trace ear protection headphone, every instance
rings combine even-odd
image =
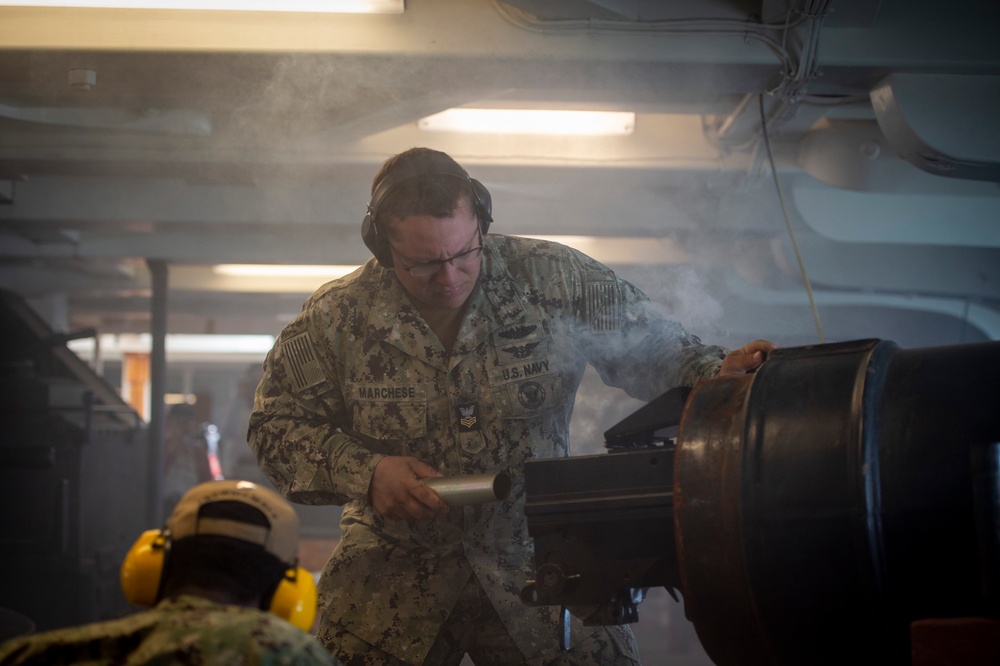
[[[374,187],[372,197],[367,207],[367,212],[362,222],[361,232],[364,243],[383,266],[389,268],[393,266],[392,254],[389,247],[387,235],[378,219],[379,209],[388,195],[404,183],[423,176],[452,176],[467,182],[472,190],[473,208],[480,225],[481,234],[486,234],[492,221],[492,203],[490,193],[482,183],[472,178],[460,167],[437,169],[422,172],[406,165],[401,165],[389,171]]]
[[[120,582],[126,598],[131,603],[138,606],[152,607],[160,600],[164,572],[168,563],[171,539],[168,530],[155,529],[144,532],[129,549],[120,570]],[[312,627],[316,613],[317,594],[312,574],[302,567],[290,566],[269,600],[269,612],[308,632]]]

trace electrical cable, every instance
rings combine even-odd
[[[810,12],[799,12],[804,16],[793,22],[786,20],[774,23],[724,18],[695,18],[648,20],[579,18],[571,19],[539,19],[529,12],[510,5],[499,0],[492,0],[493,7],[502,17],[513,25],[536,32],[568,32],[621,31],[651,32],[668,31],[674,26],[702,24],[716,26],[724,25],[733,29],[744,30],[748,27],[757,29],[783,30],[789,27],[793,27],[811,18]]]
[[[764,112],[763,96],[761,93],[758,97],[758,104],[761,123],[761,130],[766,152],[784,219],[805,286],[818,335],[820,344],[825,342],[824,335],[807,272],[800,252],[787,209],[785,198],[780,182],[770,145],[766,120]]]
[[[728,36],[741,35],[748,41],[759,41],[775,54],[781,62],[786,77],[792,70],[792,57],[776,38],[767,33],[771,31],[781,31],[800,24],[811,17],[807,14],[795,21],[770,24],[738,19],[671,19],[652,21],[641,21],[590,19],[551,19],[539,20],[529,13],[496,0],[492,0],[493,7],[501,17],[513,26],[524,30],[543,34],[602,33],[643,33],[650,34],[667,33]]]
[[[789,103],[797,103],[806,97],[804,89],[807,83],[818,75],[816,64],[821,26],[830,11],[831,0],[805,0],[802,10],[790,7],[781,21],[766,23],[751,19],[703,18],[665,19],[651,21],[595,19],[539,19],[528,12],[497,0],[490,1],[500,17],[515,27],[526,31],[549,35],[628,33],[640,35],[671,34],[686,34],[702,36],[742,36],[746,43],[759,42],[779,60],[781,80],[766,92]],[[796,58],[789,43],[793,29],[805,25],[805,33]]]
[[[523,10],[492,0],[492,4],[502,18],[519,29],[545,34],[597,33],[601,32],[664,33],[732,36],[741,34],[747,42],[759,41],[777,57],[782,67],[782,81],[767,93],[775,95],[787,102],[796,103],[804,98],[803,89],[806,83],[817,76],[816,63],[821,25],[830,10],[831,0],[806,0],[804,10],[794,10],[790,8],[783,21],[769,24],[747,20],[727,19],[673,19],[654,21],[640,21],[589,19],[571,19],[539,20]],[[803,278],[820,341],[824,343],[824,336],[810,283],[791,223],[770,145],[762,93],[757,95],[763,141],[784,219]],[[804,23],[808,24],[797,63],[787,47],[790,30]],[[767,32],[775,30],[780,31],[780,40]],[[795,20],[790,19],[794,11],[801,15]]]
[[[805,85],[817,76],[816,63],[822,24],[830,10],[830,0],[807,0],[803,10],[790,9],[786,15],[786,22],[794,12],[801,15],[800,19],[794,22],[788,21],[782,31],[780,47],[787,52],[790,28],[808,22],[803,41],[799,50],[800,55],[795,67],[795,71],[786,70],[782,82],[767,93],[779,96],[789,102],[797,102],[803,97]]]

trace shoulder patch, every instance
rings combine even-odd
[[[292,386],[295,391],[301,391],[325,381],[325,376],[315,355],[313,346],[306,331],[282,342],[281,347],[281,355]]]
[[[606,281],[588,281],[585,285],[585,291],[584,316],[593,331],[614,331],[619,329],[621,324],[621,312],[622,306],[616,282]]]

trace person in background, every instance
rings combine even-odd
[[[640,658],[628,626],[586,627],[574,618],[571,632],[576,641],[565,654],[559,651],[557,608],[524,606],[518,593],[532,574],[532,545],[525,522],[523,464],[530,459],[569,455],[569,422],[576,392],[588,363],[605,382],[647,402],[674,387],[757,369],[774,344],[757,340],[735,351],[705,345],[665,315],[637,288],[591,257],[560,244],[492,233],[492,202],[488,190],[445,153],[417,147],[388,159],[374,179],[361,237],[376,256],[351,275],[325,284],[308,299],[301,314],[283,330],[266,360],[248,435],[261,469],[289,500],[306,504],[344,504],[340,541],[320,579],[320,639],[344,664],[459,664],[467,653],[478,666],[528,664],[635,664]],[[508,500],[453,509],[421,481],[426,478],[496,472],[508,472],[513,485]]]
[[[189,404],[178,404],[171,407],[166,419],[164,429],[164,455],[163,478],[164,510],[162,515],[169,515],[183,494],[195,485],[215,479],[210,463],[208,442],[194,406]]]
[[[260,381],[262,374],[261,364],[257,362],[248,366],[239,379],[226,409],[220,430],[220,461],[224,478],[233,478],[249,480],[270,486],[270,483],[262,473],[247,442],[247,430],[254,399],[255,390]]]
[[[122,618],[10,639],[0,646],[0,665],[13,666],[85,663],[89,665],[210,664],[329,666],[337,662],[305,629],[311,628],[315,614],[315,588],[310,573],[296,566],[299,523],[293,508],[275,492],[246,481],[221,480],[197,485],[183,496],[163,529],[146,531],[135,543],[122,566],[122,588],[131,604],[154,607]]]

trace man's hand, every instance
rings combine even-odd
[[[427,521],[448,512],[448,507],[439,495],[418,480],[425,478],[442,476],[437,470],[413,457],[387,456],[380,460],[376,466],[369,491],[370,503],[385,518],[398,520]]]
[[[764,340],[756,340],[734,351],[730,352],[724,359],[718,376],[734,376],[744,374],[758,368],[765,360],[767,353],[777,348],[774,344]]]

